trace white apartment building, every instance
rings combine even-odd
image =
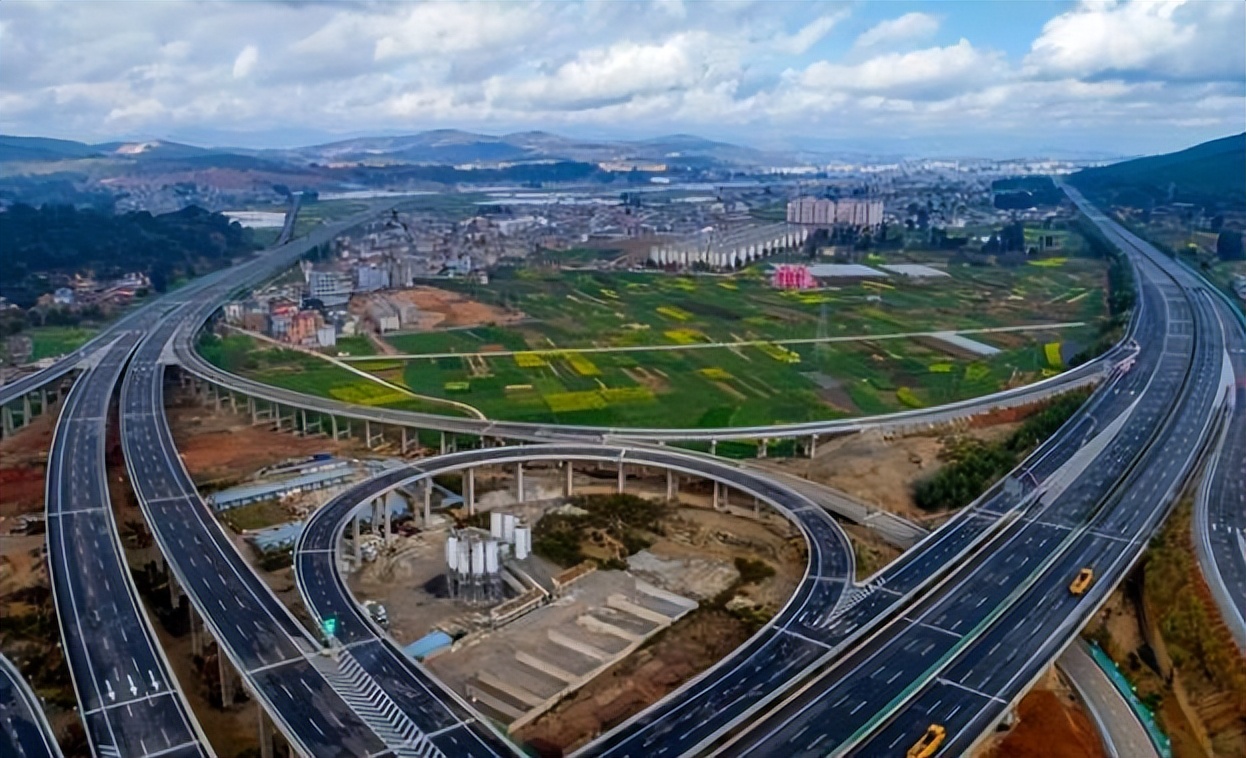
[[[837,224],[866,227],[880,225],[883,220],[884,203],[881,199],[861,198],[845,198],[837,200],[826,198],[802,197],[789,202],[787,208],[787,219],[788,223],[810,226],[827,227]]]

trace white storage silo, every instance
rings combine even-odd
[[[447,539],[446,546],[446,559],[448,567],[452,572],[458,569],[458,541],[456,537],[452,536]]]
[[[471,562],[471,573],[473,577],[482,577],[485,573],[485,543],[481,542],[476,542],[472,545]]]
[[[516,528],[514,536],[514,554],[517,560],[524,560],[529,554],[531,547],[531,532],[529,527],[524,526]]]
[[[503,514],[499,512],[495,511],[490,513],[490,534],[496,539],[503,540]]]
[[[485,570],[487,574],[492,575],[498,573],[498,541],[491,540],[485,544]]]
[[[515,538],[514,535],[516,524],[516,517],[512,514],[505,514],[503,517],[503,530],[502,539],[508,543],[513,543]]]

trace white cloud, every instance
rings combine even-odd
[[[233,63],[232,72],[233,78],[238,79],[243,79],[249,76],[254,69],[259,57],[258,49],[253,45],[247,45],[238,55]]]
[[[849,14],[847,10],[821,16],[790,35],[781,35],[775,39],[774,46],[778,51],[791,55],[802,55],[819,42],[831,31],[833,27],[846,18]]]
[[[1223,2],[1102,3],[1079,6],[1050,19],[1025,55],[1006,56],[989,28],[943,47],[928,41],[941,25],[956,33],[957,14],[909,13],[877,23],[851,42],[839,38],[847,3],[811,13],[808,5],[766,2],[687,3],[671,0],[631,2],[516,1],[500,3],[223,3],[187,5],[175,2],[134,4],[122,15],[107,5],[82,4],[70,15],[47,3],[0,3],[0,120],[0,131],[111,140],[124,130],[154,137],[183,128],[220,131],[281,131],[293,123],[306,130],[345,132],[452,127],[503,130],[593,125],[598,133],[686,131],[759,139],[798,133],[884,139],[890,134],[993,133],[1004,139],[1058,125],[1069,133],[1117,141],[1137,124],[1225,133],[1240,128],[1246,78],[1242,57],[1246,4]],[[877,13],[876,6],[851,6],[856,14]],[[265,106],[280,99],[280,111]]]
[[[626,42],[603,48],[586,50],[549,73],[529,78],[497,77],[486,83],[485,89],[489,98],[505,105],[576,110],[599,107],[635,97],[686,90],[725,72],[715,70],[709,50],[716,42],[704,33],[677,34],[661,43],[643,45]]]
[[[859,49],[883,47],[897,43],[928,38],[938,30],[940,24],[939,19],[929,14],[918,12],[910,12],[899,17],[880,22],[859,36],[854,46]]]
[[[517,42],[526,38],[543,17],[537,5],[447,2],[423,4],[411,8],[398,18],[377,18],[373,29],[381,34],[375,45],[374,57],[377,61],[468,53]]]
[[[1089,77],[1107,75],[1154,76],[1165,78],[1242,80],[1246,21],[1246,4],[1239,2],[1185,2],[1181,0],[1165,0],[1160,2],[1088,3],[1055,17],[1046,24],[1025,60],[1025,69],[1035,75]]]
[[[835,90],[914,99],[939,99],[957,91],[967,89],[1007,74],[1006,62],[1000,53],[977,50],[964,38],[955,45],[931,48],[905,53],[890,53],[870,58],[858,64],[847,65],[818,61],[794,77],[798,85],[819,90]]]

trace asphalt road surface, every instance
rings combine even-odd
[[[12,663],[0,654],[0,754],[8,758],[61,758],[62,754],[54,735],[43,713],[39,700]]]
[[[55,602],[67,662],[71,672],[86,733],[95,753],[129,756],[208,756],[190,709],[181,696],[139,600],[122,553],[108,494],[104,460],[106,423],[112,393],[140,333],[124,333],[72,389],[60,414],[49,458],[46,497],[48,555]]]

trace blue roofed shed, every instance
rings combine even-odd
[[[438,630],[432,632],[404,647],[404,653],[409,657],[415,660],[422,660],[439,651],[450,646],[454,640],[444,632]]]

